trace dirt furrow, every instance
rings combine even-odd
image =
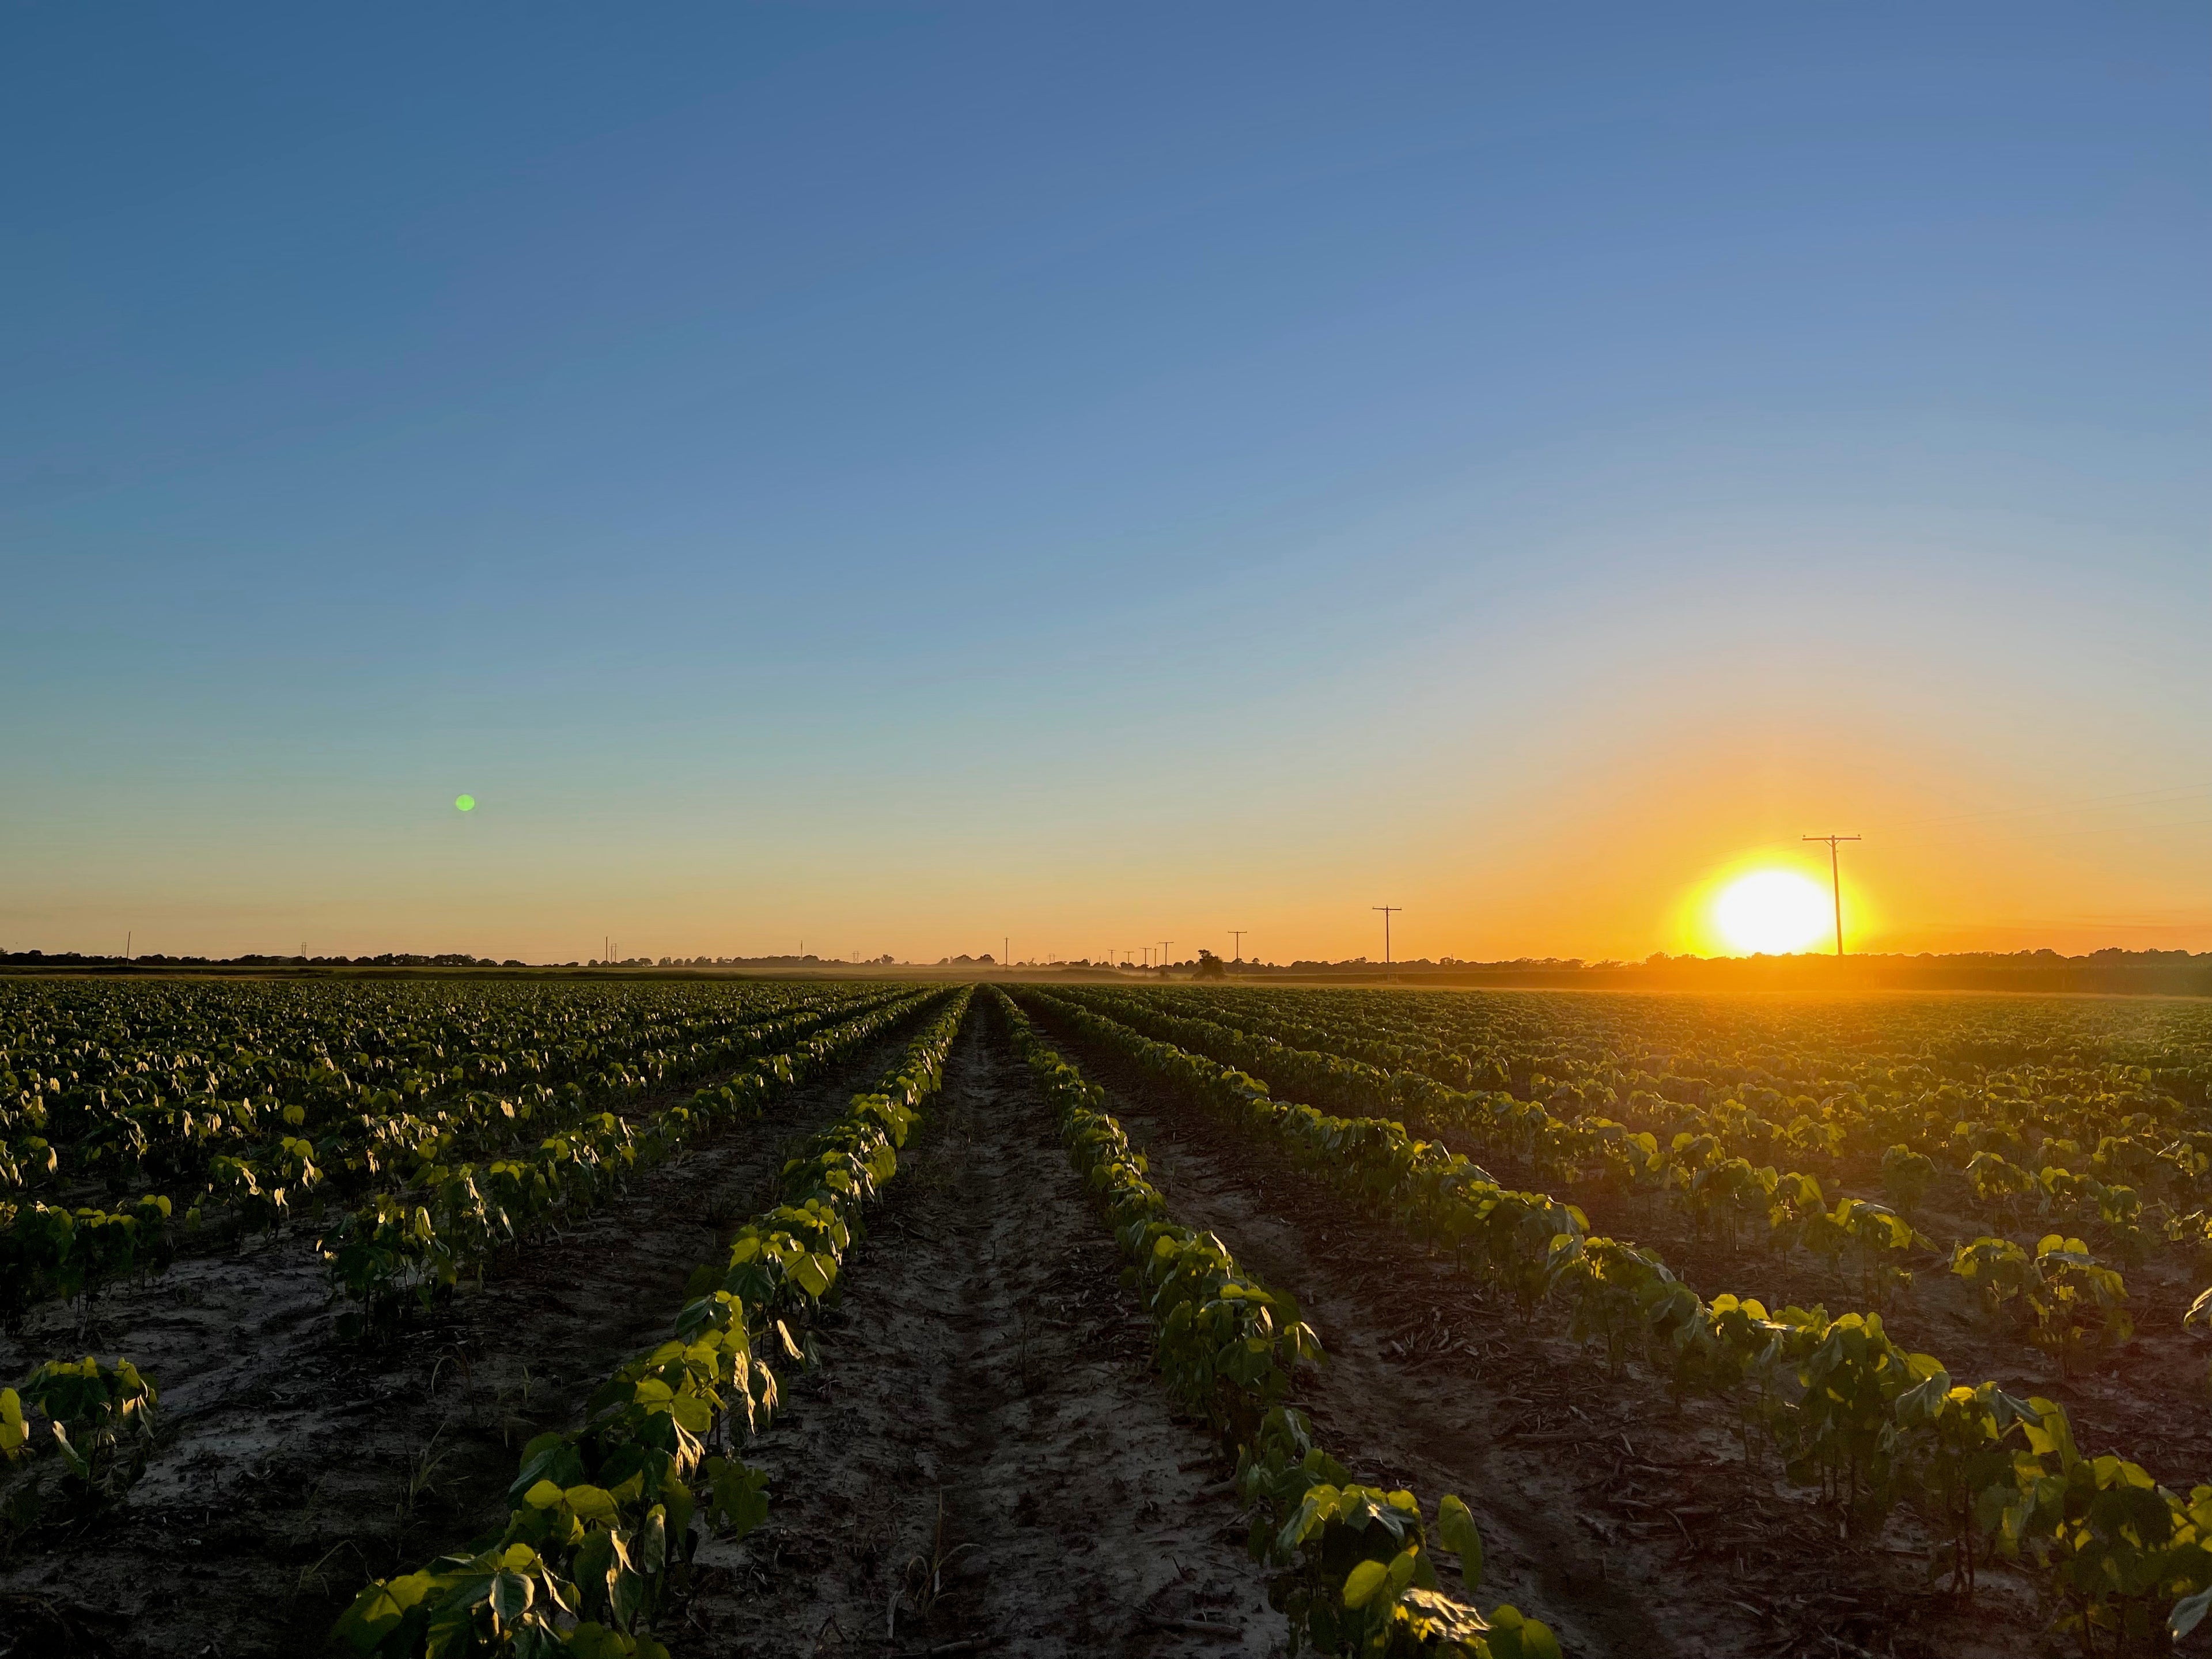
[[[845,1297],[817,1330],[823,1364],[811,1376],[787,1377],[784,1411],[746,1454],[771,1474],[771,1519],[743,1543],[705,1547],[686,1649],[740,1656],[920,1652],[969,1639],[1021,1656],[1261,1654],[1280,1651],[1282,1620],[1266,1607],[1264,1576],[1245,1553],[1233,1498],[1217,1489],[1206,1432],[1176,1418],[1150,1362],[1149,1336],[1106,1229],[1081,1192],[1045,1107],[992,1013],[980,1002],[954,1053],[945,1087],[848,1268]]]
[[[20,1596],[0,1625],[0,1656],[58,1653],[63,1624],[82,1633],[82,1651],[213,1659],[319,1652],[331,1622],[368,1577],[410,1569],[500,1520],[518,1449],[533,1434],[575,1422],[589,1392],[621,1358],[667,1334],[690,1268],[716,1254],[718,1235],[773,1200],[772,1182],[791,1142],[821,1128],[900,1053],[911,1031],[906,1026],[773,1103],[761,1121],[736,1126],[646,1173],[580,1226],[512,1254],[390,1350],[363,1350],[333,1340],[326,1284],[308,1229],[233,1255],[185,1259],[147,1285],[104,1292],[89,1344],[58,1308],[0,1348],[0,1366],[12,1375],[38,1358],[91,1347],[130,1356],[162,1387],[162,1446],[125,1510],[78,1534],[43,1530],[0,1565],[0,1595]]]

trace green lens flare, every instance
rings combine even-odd
[[[464,793],[456,798],[454,803],[457,809],[465,813],[472,811],[477,804],[474,796]]]

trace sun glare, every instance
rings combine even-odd
[[[1747,953],[1786,954],[1804,950],[1828,935],[1834,921],[1830,894],[1825,887],[1801,874],[1785,870],[1764,870],[1742,876],[1722,890],[1714,902],[1713,921],[1718,933],[1732,949]]]

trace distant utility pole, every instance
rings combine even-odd
[[[126,934],[126,961],[131,960],[131,945],[135,935],[133,932],[127,930]]]
[[[1838,843],[1844,842],[1859,842],[1862,836],[1830,835],[1826,836],[1806,836],[1800,838],[1805,842],[1824,842],[1830,846],[1832,856],[1832,886],[1833,890],[1836,940],[1836,954],[1839,960],[1844,955]]]
[[[1401,912],[1403,908],[1386,905],[1370,908],[1382,912],[1385,918],[1385,963],[1386,971],[1391,963],[1390,940],[1390,917],[1393,914]]]
[[[1163,940],[1162,944],[1161,970],[1164,976],[1167,973],[1173,940]]]
[[[1241,941],[1244,930],[1232,930],[1232,937],[1235,941],[1235,952],[1233,960],[1241,962],[1242,958]]]

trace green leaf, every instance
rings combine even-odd
[[[586,1484],[568,1488],[562,1493],[562,1500],[578,1518],[586,1522],[612,1521],[618,1510],[612,1497],[605,1488]]]
[[[409,1609],[420,1601],[430,1585],[428,1573],[417,1573],[389,1582],[375,1582],[360,1592],[333,1627],[332,1637],[350,1643],[360,1653],[373,1654],[386,1635],[399,1626]]]
[[[611,1589],[611,1609],[619,1625],[626,1630],[632,1626],[643,1606],[646,1586],[641,1575],[627,1566],[622,1566],[613,1574]]]
[[[2168,1628],[2171,1638],[2177,1641],[2194,1629],[2212,1608],[2212,1587],[2178,1601],[2169,1616]]]
[[[704,1467],[711,1494],[709,1519],[727,1528],[735,1538],[742,1538],[766,1520],[769,1510],[768,1478],[765,1472],[750,1467],[737,1460],[710,1458]]]
[[[1483,1553],[1480,1534],[1468,1507],[1455,1495],[1447,1494],[1440,1500],[1438,1514],[1438,1534],[1443,1548],[1461,1557],[1462,1579],[1470,1593],[1479,1583],[1483,1571]]]
[[[834,1271],[834,1262],[826,1257],[810,1253],[799,1257],[791,1269],[791,1276],[810,1296],[818,1300],[826,1292],[830,1282],[830,1270],[825,1270],[825,1263]]]
[[[52,1422],[49,1426],[69,1469],[80,1480],[88,1482],[92,1480],[92,1471],[87,1460],[78,1453],[60,1422]]]
[[[1359,1562],[1346,1577],[1343,1591],[1343,1599],[1346,1607],[1364,1607],[1383,1587],[1390,1577],[1389,1565],[1379,1560],[1369,1559]]]
[[[1553,1632],[1540,1621],[1526,1618],[1510,1604],[1502,1604],[1491,1613],[1488,1640],[1492,1659],[1562,1659],[1561,1650]]]
[[[629,1650],[622,1638],[595,1620],[586,1620],[568,1636],[566,1650],[576,1659],[629,1659]]]
[[[501,1571],[492,1577],[489,1601],[499,1628],[510,1628],[529,1609],[534,1596],[534,1587],[531,1579],[521,1573],[511,1571]]]

